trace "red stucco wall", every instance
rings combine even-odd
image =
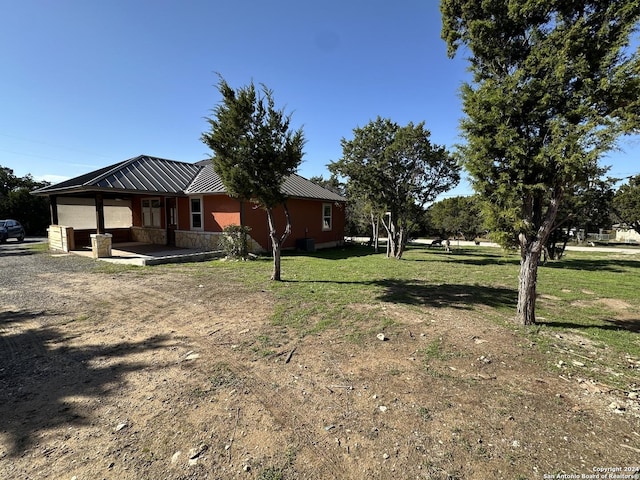
[[[291,248],[296,246],[296,240],[306,238],[313,238],[316,245],[324,243],[343,241],[345,220],[344,204],[332,202],[324,202],[320,200],[292,199],[287,202],[292,226],[292,231],[285,243],[284,248]],[[251,235],[264,249],[270,249],[270,244],[266,211],[259,209],[254,209],[250,204],[245,204],[244,224],[252,228]],[[322,230],[323,212],[322,208],[323,204],[332,204],[332,229],[327,231]],[[280,236],[284,230],[286,223],[283,207],[278,207],[275,211],[276,230]]]
[[[177,200],[178,230],[190,230],[190,209],[189,198],[183,197],[179,197]]]
[[[204,227],[205,231],[209,231],[218,232],[222,231],[225,227],[233,224],[240,225],[240,202],[237,200],[225,195],[211,195],[203,197],[203,209],[205,213]]]
[[[343,241],[345,221],[345,207],[343,203],[304,199],[289,199],[288,205],[292,227],[292,231],[285,243],[284,248],[292,248],[296,246],[296,241],[305,238],[313,238],[316,245],[327,243]],[[219,232],[229,225],[241,223],[240,213],[241,203],[237,200],[224,195],[202,195],[204,231]],[[263,209],[255,208],[250,202],[243,202],[243,223],[251,228],[251,236],[266,250],[270,250],[270,243],[266,213]],[[177,200],[179,230],[190,230],[190,198],[180,196]],[[141,203],[141,197],[137,196],[132,199],[133,226],[142,226]],[[323,204],[330,204],[332,208],[332,230],[323,231]],[[275,209],[276,228],[279,236],[283,233],[286,222],[283,208],[279,207]],[[164,201],[162,201],[162,228],[165,228],[165,214]]]

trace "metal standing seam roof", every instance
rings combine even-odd
[[[68,190],[77,189],[91,184],[93,180],[102,176],[110,171],[115,169],[126,162],[120,162],[120,163],[105,167],[101,169],[52,185],[40,188],[32,192],[37,194],[42,193],[56,192],[62,190]]]
[[[33,194],[41,194],[66,193],[97,190],[111,190],[135,192],[162,193],[182,194],[200,169],[198,165],[189,163],[141,155],[54,185],[35,190]]]
[[[345,202],[345,198],[308,180],[301,176],[294,174],[286,178],[282,187],[283,192],[290,197],[316,199]],[[227,193],[222,181],[214,169],[211,161],[203,161],[197,163],[203,167],[185,191],[186,194],[198,194]]]
[[[104,188],[155,192],[164,193],[182,193],[187,187],[199,170],[199,167],[193,164],[169,160],[141,156],[135,158],[132,162],[124,165],[95,182],[93,186]]]
[[[201,168],[193,180],[185,190],[184,193],[189,194],[209,194],[213,193],[224,194],[226,191],[221,179],[214,170],[212,163],[210,160],[195,163]]]
[[[282,188],[285,194],[291,197],[295,197],[344,202],[346,198],[316,184],[297,174],[293,174],[286,178]]]
[[[189,163],[141,155],[57,184],[37,189],[33,193],[39,195],[45,195],[59,193],[70,193],[96,190],[107,191],[111,190],[131,192],[186,194],[225,194],[226,190],[219,176],[215,173],[211,160]],[[286,195],[292,197],[316,199],[331,201],[346,201],[345,198],[310,181],[294,173],[285,179],[283,190]]]

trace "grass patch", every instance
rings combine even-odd
[[[26,249],[33,252],[34,253],[45,253],[49,252],[49,244],[44,242],[28,244],[27,243],[26,248]]]
[[[640,306],[638,300],[637,287],[640,283],[640,262],[634,259],[624,258],[614,254],[606,254],[574,255],[581,252],[570,252],[570,258],[543,268],[538,290],[541,297],[537,303],[538,309],[539,324],[554,332],[572,330],[594,341],[603,343],[619,352],[626,351],[635,356],[640,355],[640,343],[636,335],[629,333],[640,333]]]
[[[481,310],[487,319],[508,325],[515,314],[520,255],[489,247],[455,248],[452,254],[422,246],[409,246],[402,261],[386,258],[384,254],[374,254],[369,247],[348,246],[309,254],[285,253],[282,259],[283,282],[269,281],[272,266],[271,259],[264,257],[248,262],[224,262],[215,260],[201,264],[151,267],[177,269],[196,276],[203,284],[210,281],[238,284],[249,290],[261,290],[271,293],[276,301],[272,318],[273,325],[285,327],[300,336],[321,333],[328,330],[340,331],[344,338],[357,343],[372,332],[396,329],[397,321],[388,312],[384,305],[400,305],[419,314],[425,308],[451,308],[470,311]],[[564,259],[539,267],[537,312],[539,325],[531,329],[522,329],[523,333],[553,334],[570,331],[618,352],[640,358],[640,299],[637,294],[637,287],[640,283],[640,259],[635,256],[613,253],[567,251]],[[439,355],[440,346],[432,345],[426,356]]]
[[[280,343],[274,342],[272,338],[267,335],[259,335],[256,340],[257,340],[256,344],[252,347],[252,351],[263,357],[267,357],[272,355],[276,352],[274,349],[280,346]]]
[[[139,275],[147,275],[151,273],[150,271],[135,265],[125,264],[119,264],[103,261],[95,261],[95,264],[92,270],[93,273],[106,274],[117,274],[125,272],[134,272]]]
[[[268,467],[261,471],[258,477],[259,480],[280,480],[284,479],[284,472],[282,468],[276,467]]]
[[[286,452],[284,453],[284,457],[280,466],[269,466],[261,470],[258,476],[258,480],[283,480],[288,477],[286,475],[288,470],[292,468],[295,461],[296,456],[296,452],[292,448],[288,448]]]
[[[424,359],[427,364],[429,361],[438,360],[444,360],[448,358],[448,354],[444,351],[441,339],[436,339],[428,344],[424,351]]]
[[[212,388],[217,389],[215,388],[232,387],[236,386],[242,381],[230,368],[226,363],[217,363],[210,374],[209,378]]]
[[[423,421],[428,421],[432,419],[432,415],[431,411],[427,408],[425,407],[420,407],[418,410],[418,414]]]

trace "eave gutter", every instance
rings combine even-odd
[[[36,190],[29,193],[36,196],[66,195],[72,195],[86,193],[124,194],[133,195],[147,195],[152,196],[156,195],[165,196],[187,196],[183,191],[174,192],[141,190],[131,189],[117,189],[105,187],[88,187],[80,186],[78,187],[67,187],[58,189]]]

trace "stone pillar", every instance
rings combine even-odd
[[[97,258],[110,257],[112,256],[111,247],[112,249],[112,234],[90,234],[91,239],[93,258]]]

